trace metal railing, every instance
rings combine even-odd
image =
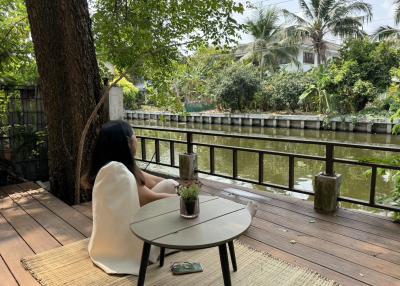
[[[355,148],[359,149],[392,152],[400,153],[400,148],[389,147],[385,146],[364,145],[349,143],[300,139],[268,137],[264,137],[251,135],[227,134],[216,132],[209,132],[186,130],[171,128],[166,128],[132,125],[133,128],[137,129],[170,132],[186,134],[186,140],[178,140],[139,135],[137,137],[141,142],[141,157],[136,160],[149,163],[178,168],[179,166],[175,164],[175,144],[185,144],[187,153],[193,153],[193,146],[209,147],[209,171],[203,170],[196,170],[200,173],[221,177],[283,190],[310,195],[314,195],[313,191],[295,188],[295,159],[304,159],[325,162],[325,175],[330,176],[335,175],[334,166],[335,163],[350,165],[362,166],[371,168],[371,180],[369,194],[369,200],[367,201],[341,196],[337,199],[340,201],[393,211],[400,211],[400,207],[384,205],[376,202],[376,192],[377,172],[378,168],[393,170],[400,170],[400,166],[396,166],[370,162],[363,162],[355,160],[339,158],[335,158],[335,147]],[[325,156],[302,154],[287,152],[222,145],[210,144],[193,141],[193,135],[201,135],[223,137],[245,139],[250,139],[290,143],[310,144],[323,146],[325,150]],[[289,169],[288,172],[288,184],[284,185],[264,182],[264,154],[287,157]],[[258,180],[254,180],[238,177],[238,152],[248,152],[258,154]],[[218,174],[215,171],[215,149],[220,149],[231,150],[232,154],[232,175]],[[169,143],[170,160],[169,164],[161,162],[160,149],[160,142],[165,142]],[[146,141],[154,141],[155,158],[155,162],[146,158]]]
[[[0,86],[0,107],[3,107],[0,111],[0,160],[11,162],[19,176],[29,180],[46,180],[48,176],[47,139],[47,121],[44,109],[43,99],[37,86]]]

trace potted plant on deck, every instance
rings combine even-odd
[[[198,184],[194,183],[193,184],[186,186],[181,186],[179,190],[180,200],[180,215],[185,218],[194,218],[198,216],[199,212],[199,199],[200,187]]]

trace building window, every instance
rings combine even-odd
[[[303,55],[303,63],[310,64],[314,64],[314,53],[310,52],[304,52]]]

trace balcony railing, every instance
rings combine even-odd
[[[376,202],[376,186],[378,169],[396,170],[400,170],[400,166],[396,166],[369,162],[363,162],[356,160],[339,158],[335,158],[335,148],[340,147],[400,153],[400,148],[337,142],[302,139],[281,138],[256,136],[252,135],[228,134],[216,132],[191,131],[173,128],[165,128],[131,125],[136,129],[172,132],[186,135],[186,140],[178,140],[161,138],[141,135],[137,136],[141,143],[141,157],[136,160],[150,163],[177,168],[175,160],[175,144],[185,144],[187,153],[193,153],[193,146],[199,146],[209,148],[209,170],[196,170],[200,173],[221,177],[264,186],[277,189],[310,195],[314,195],[313,191],[295,188],[295,159],[304,159],[325,162],[325,175],[334,176],[335,172],[335,163],[367,167],[371,169],[371,178],[368,201],[347,197],[340,196],[338,199],[340,201],[393,211],[400,212],[400,207],[385,205]],[[204,135],[209,136],[259,140],[292,143],[319,145],[324,147],[324,156],[301,154],[289,152],[240,147],[234,146],[220,145],[197,142],[193,141],[193,135]],[[288,184],[286,185],[265,182],[264,177],[264,154],[288,157]],[[248,152],[258,154],[258,180],[253,180],[246,178],[238,177],[238,152]],[[223,149],[232,151],[232,174],[228,175],[215,172],[215,149]],[[165,142],[169,143],[170,163],[161,162],[160,149],[160,142]],[[154,141],[155,162],[146,157],[146,141]]]

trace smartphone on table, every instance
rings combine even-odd
[[[180,275],[192,273],[202,272],[203,270],[203,268],[201,264],[197,262],[176,262],[171,266],[171,270],[174,275]]]

